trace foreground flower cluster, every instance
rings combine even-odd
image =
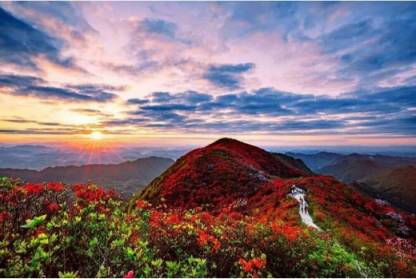
[[[69,186],[57,183],[24,185],[4,177],[0,181],[0,277],[128,277],[337,277],[397,277],[416,277],[416,256],[414,244],[407,239],[388,237],[382,229],[373,236],[367,238],[363,233],[350,228],[353,222],[366,224],[375,220],[363,220],[364,216],[349,216],[347,212],[341,212],[346,219],[338,224],[325,214],[324,207],[336,206],[324,199],[315,201],[313,208],[315,217],[324,231],[320,232],[308,229],[299,222],[294,222],[297,212],[296,202],[291,199],[282,191],[279,204],[281,212],[266,205],[259,214],[246,214],[231,207],[224,207],[214,214],[201,207],[186,209],[168,207],[161,204],[154,206],[143,200],[122,201],[114,192],[91,185],[79,185]],[[351,196],[351,202],[359,203],[369,211],[380,211],[380,206],[364,200],[359,196]],[[275,181],[274,189],[283,189],[283,182]],[[384,214],[392,214],[383,206]],[[319,186],[310,190],[319,193]]]

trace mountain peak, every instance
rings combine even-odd
[[[220,144],[224,145],[237,143],[242,144],[246,144],[242,142],[232,138],[224,137],[225,138],[221,138],[212,143],[211,145],[216,145]]]
[[[156,203],[162,198],[169,204],[187,207],[194,207],[203,204],[224,204],[224,200],[234,201],[238,198],[250,196],[255,193],[260,186],[270,182],[275,177],[290,178],[310,175],[308,173],[262,149],[230,138],[223,138],[205,147],[194,150],[179,159],[175,164],[159,177],[151,182],[149,186],[145,188],[141,194],[142,197]]]
[[[240,152],[245,150],[250,151],[254,150],[252,149],[259,150],[263,150],[257,147],[240,141],[232,138],[228,138],[224,137],[224,138],[219,139],[205,147],[205,148],[209,149],[216,148],[221,148],[226,149],[230,151]]]
[[[219,146],[231,149],[236,148],[259,148],[254,146],[235,139],[231,138],[224,137],[219,139],[207,146],[207,148],[212,147]]]

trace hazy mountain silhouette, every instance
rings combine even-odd
[[[128,195],[138,191],[174,163],[173,159],[157,157],[150,157],[148,158],[141,158],[133,161],[129,161],[118,164],[98,164],[78,166],[48,167],[40,171],[24,169],[0,169],[0,176],[6,176],[16,178],[20,178],[21,180],[35,183],[40,182],[45,182],[58,181],[69,184],[86,183],[90,182],[96,184],[106,187],[112,187],[116,188],[118,192]]]

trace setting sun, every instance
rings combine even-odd
[[[98,131],[96,131],[92,132],[90,135],[89,133],[89,138],[93,140],[101,140],[103,138],[103,134],[102,133]]]

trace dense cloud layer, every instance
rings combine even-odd
[[[136,99],[128,100],[129,104],[137,106],[137,110],[132,111],[130,115],[141,116],[141,118],[132,118],[125,121],[110,122],[106,125],[133,125],[182,129],[211,129],[225,131],[231,127],[234,131],[255,130],[282,132],[295,130],[307,133],[311,130],[329,130],[341,128],[349,128],[349,133],[398,133],[410,135],[414,135],[416,131],[414,127],[415,117],[409,116],[409,111],[416,106],[414,95],[416,91],[416,87],[401,87],[373,92],[356,92],[337,97],[318,96],[277,91],[271,88],[265,88],[250,92],[231,93],[214,97],[208,94],[191,91],[175,94],[167,92],[156,92],[150,95],[145,99]],[[270,119],[265,121],[242,120],[236,121],[231,119],[244,117],[257,117],[257,119]],[[226,114],[228,119],[215,121],[217,115]],[[279,116],[284,118],[280,119],[271,119]]]
[[[13,95],[24,96],[31,96],[43,99],[51,99],[78,102],[107,102],[116,99],[118,95],[106,90],[112,90],[117,89],[116,87],[104,85],[93,85],[89,84],[85,85],[80,84],[75,86],[71,85],[60,87],[48,86],[44,80],[36,77],[30,76],[6,75],[0,75],[0,89]]]

